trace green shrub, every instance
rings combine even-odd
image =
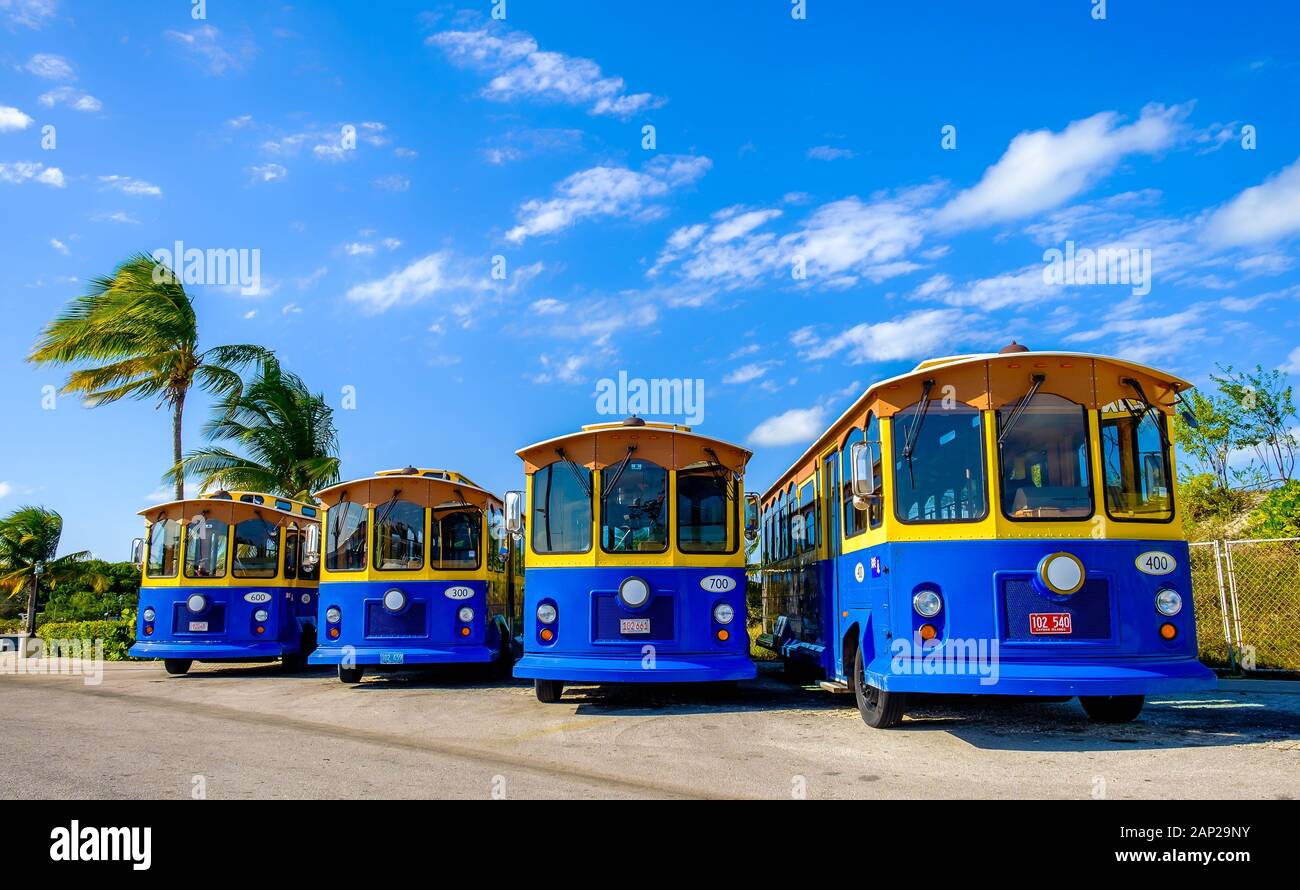
[[[135,616],[134,611],[126,611],[121,619],[71,622],[48,622],[37,627],[37,635],[44,641],[48,655],[81,655],[80,650],[61,653],[56,641],[83,640],[103,640],[105,661],[123,661],[128,659],[127,651],[134,642]]]
[[[1290,480],[1280,487],[1270,492],[1251,515],[1251,534],[1256,537],[1275,538],[1300,537],[1300,480]]]
[[[1178,493],[1186,517],[1194,521],[1199,521],[1211,518],[1229,518],[1241,507],[1241,494],[1229,488],[1224,488],[1213,474],[1201,473],[1188,476],[1179,483]]]
[[[22,633],[25,629],[25,623],[22,619],[13,618],[11,619],[0,619],[0,634]]]

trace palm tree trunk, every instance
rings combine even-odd
[[[174,399],[173,412],[173,466],[178,469],[175,484],[175,493],[177,501],[185,498],[184,475],[179,471],[183,457],[182,430],[183,415],[186,392],[182,389]]]
[[[36,629],[36,613],[38,598],[39,575],[33,574],[29,591],[28,597],[26,621],[26,633],[29,639],[35,635]]]

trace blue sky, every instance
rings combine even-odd
[[[496,491],[520,485],[515,448],[595,420],[596,381],[605,377],[702,379],[706,393],[701,431],[752,447],[751,487],[762,487],[868,384],[935,355],[996,349],[1013,337],[1032,346],[1128,355],[1203,382],[1216,361],[1300,370],[1300,272],[1294,258],[1300,227],[1300,64],[1294,3],[1110,3],[1099,21],[1092,2],[857,3],[808,0],[801,20],[786,0],[633,4],[507,0],[504,21],[491,18],[493,3],[274,4],[210,0],[200,21],[187,1],[73,3],[68,0],[0,0],[0,109],[1,375],[0,511],[34,501],[65,514],[65,546],[119,557],[138,528],[135,512],[158,498],[170,451],[168,417],[145,402],[85,410],[67,396],[47,411],[41,390],[63,375],[22,361],[41,328],[86,282],[134,253],[173,246],[260,251],[260,294],[216,284],[194,285],[204,344],[262,342],[340,409],[345,386],[355,388],[356,409],[336,411],[346,478],[406,463],[456,467]],[[1101,247],[1150,252],[1150,287],[1045,282],[1045,250]],[[200,396],[187,411],[187,445],[197,445],[208,408]]]

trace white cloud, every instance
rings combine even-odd
[[[288,172],[287,168],[282,165],[274,163],[267,163],[269,164],[254,166],[249,168],[249,172],[255,182],[269,183],[281,180],[286,177]]]
[[[554,298],[544,298],[532,302],[530,307],[534,313],[541,315],[548,315],[561,314],[566,311],[567,304]]]
[[[857,324],[824,341],[819,340],[806,328],[796,331],[792,338],[804,351],[804,358],[811,360],[823,359],[847,350],[850,363],[880,362],[929,357],[940,353],[945,346],[958,339],[964,323],[968,321],[966,314],[956,309],[929,309],[917,311],[896,320]]]
[[[254,120],[251,114],[244,114],[228,120],[227,125],[234,129],[241,129],[252,124]]]
[[[0,182],[18,184],[31,180],[53,187],[62,188],[66,185],[62,171],[56,167],[45,167],[42,163],[32,162],[14,162],[12,163],[0,163]]]
[[[568,228],[582,220],[600,216],[629,217],[647,219],[662,215],[663,207],[653,202],[676,189],[694,182],[706,173],[713,164],[707,157],[681,155],[660,155],[636,171],[621,167],[598,166],[574,173],[560,182],[555,189],[556,196],[546,200],[531,200],[523,204],[518,211],[519,223],[506,234],[507,240],[517,244],[533,236],[548,234]]]
[[[1182,122],[1190,107],[1153,104],[1144,107],[1137,121],[1124,125],[1116,112],[1104,112],[1071,123],[1060,133],[1047,130],[1020,133],[1011,142],[1002,157],[986,171],[979,183],[955,196],[936,216],[937,223],[954,226],[977,225],[1020,218],[1056,207],[1084,191],[1128,155],[1154,153],[1172,146],[1182,133]]]
[[[64,255],[68,255],[69,251],[65,243],[56,238],[50,238],[50,245],[56,250]]]
[[[185,50],[194,62],[211,74],[219,76],[231,70],[241,70],[245,61],[252,56],[255,50],[251,43],[243,41],[234,53],[225,47],[220,30],[211,25],[205,24],[187,31],[168,30],[164,32],[164,36]]]
[[[0,106],[0,133],[26,129],[34,120],[16,107],[5,106]]]
[[[0,11],[4,12],[8,20],[13,24],[25,26],[34,30],[38,30],[57,13],[57,0],[0,0]]]
[[[390,251],[395,250],[402,245],[402,241],[399,239],[391,237],[382,239],[381,244]]]
[[[70,62],[65,58],[55,54],[39,53],[32,56],[24,67],[29,73],[46,79],[57,80],[74,80],[76,75]]]
[[[92,219],[102,222],[111,222],[119,224],[139,224],[139,220],[122,211],[98,214]]]
[[[1282,365],[1280,370],[1287,374],[1300,376],[1300,347],[1296,347],[1289,354],[1285,363]]]
[[[1064,339],[1066,343],[1089,343],[1101,341],[1105,343],[1104,352],[1137,362],[1149,363],[1173,356],[1191,344],[1203,338],[1204,332],[1199,326],[1203,319],[1203,306],[1196,305],[1178,312],[1152,317],[1137,317],[1111,314],[1099,326],[1067,335]]]
[[[1300,158],[1259,185],[1248,188],[1211,214],[1205,226],[1205,236],[1211,243],[1221,246],[1237,246],[1274,241],[1300,232]]]
[[[376,251],[375,247],[371,244],[360,242],[353,242],[343,245],[343,252],[349,256],[368,256],[373,255]]]
[[[412,149],[404,147],[399,147],[394,150],[393,154],[397,157],[405,159],[412,159],[418,157],[418,152]]]
[[[527,32],[482,28],[478,30],[444,31],[429,37],[425,43],[441,49],[453,64],[482,72],[491,78],[481,93],[486,98],[498,101],[525,98],[587,106],[590,113],[625,118],[639,111],[660,106],[664,101],[648,93],[628,94],[622,78],[605,76],[594,61],[561,53],[540,51],[536,40]]]
[[[542,370],[532,377],[532,382],[540,384],[555,382],[574,384],[584,382],[586,376],[582,370],[594,359],[591,355],[570,354],[561,356],[539,355],[539,362],[542,366]]]
[[[163,193],[160,187],[151,183],[128,176],[114,175],[99,176],[99,178],[106,188],[133,196],[139,196],[160,197]]]
[[[243,314],[243,319],[248,320],[254,319],[257,314],[257,310],[249,310]]]
[[[441,293],[478,294],[498,289],[486,275],[474,276],[462,269],[449,251],[440,251],[423,257],[382,278],[356,285],[349,289],[346,295],[347,299],[362,306],[365,311],[372,313],[382,312],[396,306],[412,304]],[[516,285],[526,270],[516,270],[514,278]]]
[[[740,384],[754,381],[765,376],[771,367],[771,363],[764,362],[760,363],[748,363],[737,368],[723,378],[723,384]]]
[[[63,104],[77,111],[88,113],[99,112],[102,108],[102,103],[94,96],[69,86],[60,86],[41,95],[38,101],[47,107],[53,107],[58,104]]]
[[[826,408],[821,405],[810,408],[792,409],[763,421],[749,434],[747,441],[751,444],[764,447],[777,447],[800,443],[811,443],[823,430],[826,419]]]
[[[8,497],[12,490],[10,482],[0,481],[0,498]]]
[[[404,192],[409,190],[411,183],[410,179],[404,175],[393,174],[374,179],[372,183],[375,187],[381,190],[393,192]]]
[[[832,161],[840,159],[849,159],[855,157],[855,152],[849,149],[830,146],[828,145],[821,145],[809,148],[806,154],[809,159],[827,161]]]
[[[760,350],[760,346],[756,343],[750,343],[733,351],[728,357],[731,360],[756,353]]]

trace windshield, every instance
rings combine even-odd
[[[434,556],[438,561],[438,567],[442,569],[476,569],[479,564],[479,549],[480,525],[478,512],[471,510],[456,510],[440,517],[437,524],[439,529],[439,540],[435,542]]]
[[[228,536],[228,525],[223,521],[201,517],[197,517],[186,527],[185,566],[184,573],[187,578],[223,578],[226,573],[226,560]]]
[[[362,504],[343,502],[328,509],[325,548],[325,564],[328,571],[356,571],[366,568],[367,520],[367,510]]]
[[[1103,407],[1101,414],[1101,439],[1107,514],[1114,520],[1167,521],[1173,516],[1171,470],[1162,432],[1165,418],[1159,411],[1146,411],[1144,405],[1136,400],[1121,400]]]
[[[260,517],[239,522],[235,528],[235,553],[233,573],[236,578],[272,578],[277,575],[279,556],[279,526]]]
[[[678,470],[677,484],[678,546],[684,552],[730,552],[734,548],[729,545],[729,524],[736,511],[729,509],[727,478],[722,471],[709,467]]]
[[[896,515],[905,522],[941,522],[978,520],[986,515],[985,479],[982,416],[978,410],[961,403],[945,408],[941,402],[931,402],[923,424],[915,434],[915,442],[909,466],[904,454],[905,443],[913,424],[917,423],[919,404],[899,411],[893,418],[893,440]]]
[[[602,505],[601,547],[608,552],[664,552],[668,547],[667,471],[653,462],[635,459],[601,469]]]
[[[411,571],[423,568],[424,560],[424,509],[421,505],[406,501],[392,501],[377,507],[375,517],[375,569],[392,571]]]
[[[176,520],[166,519],[152,524],[149,530],[147,573],[148,577],[175,577],[178,571],[179,555],[180,525]]]
[[[1093,514],[1089,467],[1087,410],[1082,406],[1054,394],[1038,393],[1008,429],[1008,422],[1016,406],[1016,402],[1000,408],[997,413],[998,426],[1002,439],[1000,451],[1001,505],[1004,515],[1015,520],[1051,519],[1084,519]]]
[[[591,548],[592,507],[590,495],[591,474],[589,469],[557,462],[537,470],[532,478],[532,514],[530,521],[533,549],[535,553],[578,553],[587,551]]]

